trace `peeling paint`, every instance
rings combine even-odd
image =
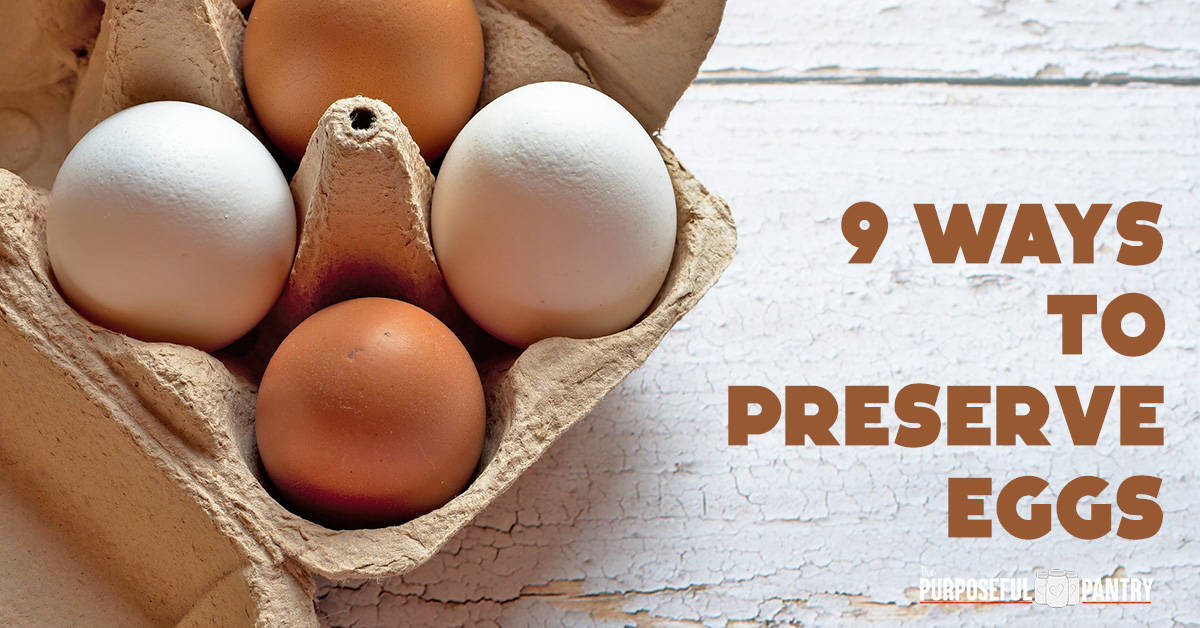
[[[1088,76],[1149,76],[1183,83],[1200,78],[1194,0],[1153,0],[1097,6],[1082,0],[948,3],[925,0],[796,3],[729,4],[727,20],[707,66],[710,75],[794,76],[810,72],[947,77],[1007,77],[1004,86],[938,84],[854,85],[787,83],[698,85],[686,95],[663,133],[686,165],[733,206],[741,236],[738,258],[715,290],[677,327],[649,360],[431,562],[394,581],[322,585],[318,605],[327,625],[366,628],[402,625],[790,626],[859,623],[890,625],[1200,624],[1200,541],[1191,522],[1200,517],[1200,476],[1190,454],[1200,443],[1200,357],[1193,331],[1200,259],[1200,105],[1193,88],[1151,85],[1081,89],[1038,83]],[[788,385],[906,384],[918,381],[940,384],[1163,384],[1168,394],[1160,415],[1170,449],[1119,447],[1107,430],[1096,447],[1071,448],[1060,416],[1048,423],[1049,448],[787,448],[771,433],[740,449],[725,445],[725,389],[733,384]],[[912,202],[1124,202],[1146,199],[1163,203],[1166,247],[1158,264],[1128,269],[1112,262],[1119,239],[1111,217],[1097,237],[1095,266],[933,266],[922,248]],[[1056,489],[1073,477],[1091,473],[1116,482],[1136,472],[1163,477],[1164,529],[1149,541],[1075,540],[1058,529],[1040,540],[946,538],[946,477],[975,474],[1000,482],[1025,473],[1040,474]],[[1083,577],[1154,577],[1154,604],[1050,609],[1025,605],[919,605],[916,587],[921,576],[1030,577],[1039,568],[1073,568]],[[1045,314],[1045,295],[1055,292],[1098,293],[1104,302],[1127,290],[1151,294],[1167,313],[1167,338],[1145,358],[1125,359],[1104,348],[1097,323],[1085,326],[1085,356],[1061,356],[1058,322]],[[842,210],[859,200],[874,200],[889,211],[890,233],[875,264],[853,268],[838,226]],[[1064,229],[1054,226],[1062,250],[1069,246]]]

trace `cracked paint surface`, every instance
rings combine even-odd
[[[696,85],[683,99],[663,137],[699,179],[729,200],[740,228],[739,255],[721,282],[671,334],[647,362],[428,564],[394,581],[323,584],[317,606],[329,626],[508,625],[716,626],[820,624],[865,621],[943,625],[1033,623],[1200,625],[1199,487],[1194,452],[1200,443],[1196,293],[1200,292],[1200,87],[1157,85],[1106,87],[957,85],[953,84],[833,85],[780,82]],[[1080,2],[969,2],[949,9],[943,21],[931,2],[768,3],[796,20],[764,20],[757,4],[734,2],[708,67],[804,68],[838,55],[846,67],[879,66],[853,38],[871,34],[846,31],[855,14],[874,9],[884,20],[913,19],[909,47],[893,46],[895,66],[959,72],[974,48],[973,73],[1031,78],[1048,64],[1069,77],[1091,72],[1200,77],[1200,48],[1179,40],[1179,29],[1196,29],[1196,2],[1106,2],[1089,13]],[[787,448],[780,429],[737,449],[726,445],[726,388],[731,385],[821,385],[838,394],[845,385],[905,385],[1033,385],[1051,398],[1050,447]],[[1096,265],[931,265],[922,243],[912,203],[1130,202],[1137,199],[1163,203],[1164,254],[1156,264],[1132,269],[1114,263],[1118,238],[1111,215],[1096,238]],[[1135,473],[1162,477],[1163,529],[1148,541],[1071,539],[1059,526],[1039,541],[1015,540],[997,526],[992,539],[947,539],[946,480],[952,476],[992,477],[997,486],[1028,473],[1050,481],[1047,498],[1077,475],[1099,475],[1114,484]],[[1030,577],[1036,567],[1073,569],[1086,579],[1117,575],[1155,578],[1152,605],[1052,608],[1014,606],[935,606],[914,604],[921,576]],[[1085,324],[1084,356],[1061,356],[1058,318],[1045,315],[1047,294],[1097,293],[1103,303],[1126,291],[1150,294],[1166,312],[1166,338],[1148,357],[1123,358],[1104,346],[1096,319]],[[1164,385],[1166,399],[1159,412],[1167,447],[1119,447],[1114,410],[1095,447],[1072,447],[1052,393],[1058,384]],[[853,267],[840,232],[840,213],[859,200],[872,200],[889,211],[890,233],[874,264]],[[1062,254],[1069,258],[1070,240],[1060,223],[1051,220]]]
[[[860,0],[855,2],[767,0],[753,2],[730,0],[718,41],[702,68],[701,79],[723,76],[787,79],[856,78],[997,79],[1018,80],[1129,76],[1156,79],[1200,79],[1200,46],[1196,46],[1196,12],[1199,7],[1195,0],[978,0],[947,2],[943,0]]]

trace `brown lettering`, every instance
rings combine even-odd
[[[729,386],[728,391],[728,440],[730,446],[747,446],[749,434],[765,434],[776,426],[780,418],[782,409],[778,397],[769,389],[759,386]],[[750,415],[750,405],[760,405],[760,413]]]
[[[1073,239],[1073,262],[1078,263],[1094,263],[1095,237],[1111,209],[1112,204],[1092,204],[1086,215],[1081,215],[1080,211],[1075,204],[1056,204],[1058,211]]]
[[[1162,427],[1145,427],[1156,424],[1157,410],[1156,405],[1164,402],[1164,386],[1122,386],[1120,390],[1120,445],[1125,446],[1162,446],[1164,442],[1164,431]]]
[[[1015,537],[1028,540],[1040,538],[1050,531],[1052,524],[1052,510],[1049,504],[1030,504],[1030,517],[1026,519],[1021,517],[1017,510],[1020,500],[1025,497],[1037,497],[1048,485],[1047,481],[1035,476],[1022,476],[1011,481],[1003,488],[997,497],[996,508],[996,517],[1006,531]]]
[[[1119,211],[1117,219],[1117,228],[1119,235],[1127,241],[1122,244],[1118,252],[1117,262],[1131,266],[1147,265],[1157,260],[1163,250],[1163,237],[1156,225],[1162,206],[1156,203],[1141,201],[1127,204]],[[1133,246],[1128,242],[1138,242]]]
[[[975,226],[968,204],[954,204],[943,231],[935,204],[915,204],[915,209],[933,264],[951,264],[956,263],[960,250],[966,263],[989,263],[1000,229],[1006,208],[1006,204],[987,204],[979,228]]]
[[[1073,442],[1077,446],[1094,446],[1097,442],[1115,391],[1115,386],[1094,386],[1086,412],[1082,408],[1082,402],[1077,389],[1072,386],[1057,386],[1056,389],[1062,411]]]
[[[1018,208],[1005,250],[1002,257],[1002,263],[1021,263],[1025,257],[1037,257],[1040,263],[1059,264],[1061,260],[1043,206],[1039,204],[1021,204]]]
[[[947,444],[953,446],[985,446],[991,444],[990,429],[981,425],[983,418],[983,411],[979,404],[988,404],[991,400],[991,388],[986,386],[949,386],[948,390],[947,413]]]
[[[1101,478],[1093,476],[1083,476],[1068,482],[1060,492],[1057,501],[1057,512],[1058,518],[1064,529],[1071,535],[1084,540],[1093,540],[1104,536],[1111,531],[1111,505],[1094,503],[1090,505],[1091,517],[1085,519],[1078,514],[1078,502],[1085,497],[1098,497],[1107,487],[1109,483]]]
[[[1049,442],[1044,435],[1042,430],[1049,417],[1049,403],[1043,394],[1035,388],[1027,386],[997,386],[996,391],[996,444],[1002,446],[1015,446],[1017,436],[1027,445],[1049,446]],[[1028,406],[1029,410],[1025,413],[1018,413],[1018,405]]]
[[[1155,301],[1146,295],[1138,293],[1129,293],[1117,297],[1106,307],[1102,316],[1102,331],[1106,341],[1112,349],[1123,355],[1130,357],[1137,357],[1148,354],[1156,348],[1165,335],[1165,319],[1162,311]],[[1122,328],[1121,324],[1125,317],[1133,312],[1141,316],[1145,324],[1142,332],[1136,336],[1126,335]]]
[[[1147,495],[1152,498],[1157,498],[1162,482],[1160,478],[1149,476],[1132,476],[1119,485],[1116,502],[1118,506],[1125,515],[1118,524],[1117,533],[1119,537],[1131,540],[1140,540],[1152,537],[1160,530],[1163,520],[1163,511],[1154,499],[1143,499],[1140,495]],[[1130,515],[1139,518],[1134,520]]]
[[[1083,320],[1084,315],[1093,315],[1097,313],[1097,297],[1093,295],[1048,295],[1047,300],[1048,305],[1047,309],[1048,315],[1062,315],[1062,354],[1067,355],[1077,355],[1082,354]]]
[[[908,424],[914,424],[918,427],[902,425],[897,428],[895,443],[900,446],[911,448],[918,448],[933,444],[938,437],[941,427],[941,420],[934,406],[939,396],[940,387],[928,384],[912,384],[902,388],[896,395],[895,410],[898,420]]]
[[[984,501],[980,496],[991,495],[993,481],[989,478],[950,478],[948,485],[948,534],[950,538],[991,538],[991,519],[981,518],[984,514]]]
[[[834,395],[824,388],[813,386],[788,386],[785,391],[786,410],[785,429],[785,443],[789,446],[805,446],[807,438],[812,440],[813,444],[823,446],[835,446],[839,444],[831,430],[838,417],[838,403]],[[810,403],[816,407],[814,414],[807,414],[807,407]]]
[[[889,391],[887,386],[847,386],[845,390],[845,443],[849,446],[887,446],[889,439],[889,430],[885,427],[868,427],[881,424],[881,409],[876,404],[886,404],[889,399]]]

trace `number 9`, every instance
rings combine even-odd
[[[847,242],[858,249],[850,259],[850,264],[865,264],[873,261],[888,232],[888,225],[886,213],[876,204],[864,201],[856,203],[848,208],[842,218],[841,226],[843,235]]]

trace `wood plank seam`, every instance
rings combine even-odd
[[[694,80],[693,85],[782,85],[805,84],[866,85],[911,85],[915,84],[996,87],[1069,87],[1124,86],[1142,84],[1190,87],[1200,86],[1200,77],[1163,77],[1116,75],[1098,77],[1052,78],[959,77],[879,76],[834,75],[830,76],[772,76],[736,75],[732,76],[701,76]]]

